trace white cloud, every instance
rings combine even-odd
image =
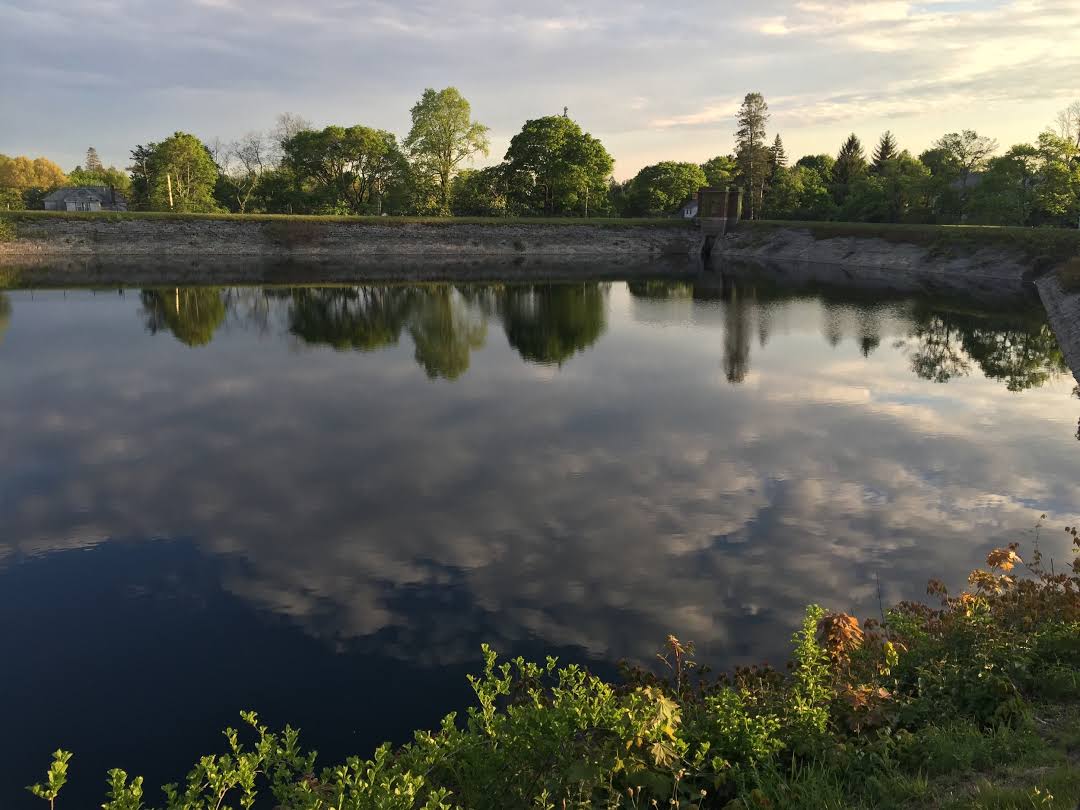
[[[763,0],[725,4],[722,25],[701,25],[718,12],[704,0],[662,6],[598,0],[582,15],[580,4],[554,0],[541,6],[521,0],[462,0],[447,4],[424,0],[193,0],[178,4],[155,0],[74,1],[44,6],[35,0],[0,1],[0,24],[6,35],[0,67],[11,80],[0,87],[0,105],[22,113],[0,132],[0,152],[46,154],[74,166],[90,136],[107,161],[122,164],[133,144],[179,129],[228,140],[254,128],[269,127],[277,113],[291,108],[321,123],[367,123],[404,134],[410,106],[425,86],[457,84],[503,146],[526,118],[560,111],[565,106],[614,150],[621,175],[630,175],[645,162],[671,158],[703,159],[729,150],[738,100],[748,91],[763,91],[789,146],[807,151],[833,151],[846,132],[903,119],[914,152],[948,129],[991,127],[1003,144],[1033,137],[1077,87],[1067,79],[1080,73],[1080,2],[1076,0],[1019,0],[991,5],[984,2],[786,2]],[[177,99],[173,88],[213,89],[213,101],[193,94]],[[55,126],[57,109],[78,126]]]

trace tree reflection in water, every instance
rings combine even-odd
[[[326,345],[338,350],[374,351],[397,343],[409,315],[410,290],[400,287],[349,287],[345,288],[306,288],[293,290],[289,292],[288,331],[309,345]]]
[[[472,352],[485,346],[489,319],[500,319],[508,342],[526,362],[560,366],[598,341],[607,329],[609,284],[592,282],[524,285],[374,285],[280,289],[168,288],[141,291],[142,314],[152,335],[165,330],[189,347],[206,346],[226,322],[266,333],[274,330],[279,319],[288,333],[310,346],[328,346],[341,351],[373,352],[397,344],[405,331],[413,342],[415,360],[430,378],[457,379],[469,370]],[[893,345],[906,353],[913,372],[920,378],[940,384],[970,375],[976,367],[988,379],[1001,381],[1010,392],[1040,387],[1069,370],[1052,330],[1037,313],[972,313],[922,301],[911,304],[832,294],[823,296],[822,335],[835,348],[849,337],[866,359],[881,345],[882,315],[891,306],[907,324],[906,334]],[[744,382],[751,368],[751,346],[755,333],[760,347],[767,345],[775,312],[782,312],[783,305],[806,294],[713,277],[697,284],[684,281],[637,281],[626,284],[632,298],[643,301],[685,301],[692,312],[696,307],[712,308],[722,316],[724,377],[733,384]],[[11,301],[0,293],[0,338],[11,319]]]
[[[0,343],[2,343],[4,335],[10,324],[12,309],[10,299],[4,294],[0,292]]]
[[[412,298],[413,304],[409,320],[409,331],[415,347],[415,359],[430,378],[456,379],[468,370],[472,351],[483,347],[486,340],[487,326],[483,316],[468,305],[467,301],[450,286],[440,285]]]
[[[607,284],[585,283],[581,284],[516,286],[506,287],[499,298],[499,308],[508,342],[525,360],[546,365],[561,365],[576,353],[583,351],[596,342],[606,329]]]
[[[908,339],[899,344],[909,350],[913,371],[921,378],[940,383],[969,374],[974,363],[986,378],[1003,382],[1008,390],[1016,392],[1038,387],[1070,370],[1049,325],[1035,318],[1001,316],[992,321],[983,316],[965,313],[937,313],[918,306],[913,315],[914,324]]]
[[[206,346],[211,342],[215,333],[225,320],[226,308],[221,287],[196,287],[191,288],[156,289],[142,291],[141,300],[147,328],[152,335],[164,330],[171,332],[182,343],[190,347]]]

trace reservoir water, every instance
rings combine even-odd
[[[700,659],[718,666],[784,659],[789,639],[809,601],[867,616],[900,599],[923,597],[930,576],[958,586],[989,549],[1012,540],[1040,543],[1048,556],[1064,553],[1064,527],[1080,520],[1080,405],[1074,380],[1037,303],[988,309],[972,303],[785,291],[744,284],[638,281],[597,283],[13,291],[0,294],[0,747],[0,808],[35,807],[22,786],[41,779],[52,749],[75,751],[62,808],[99,805],[108,767],[146,775],[152,804],[160,782],[180,779],[197,755],[219,747],[220,729],[253,707],[272,725],[296,724],[326,762],[407,737],[470,701],[466,673],[476,670],[483,641],[508,655],[556,655],[612,675],[620,658],[649,663],[669,632],[696,642]]]

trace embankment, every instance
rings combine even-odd
[[[548,261],[665,256],[691,257],[699,247],[700,235],[688,224],[678,220],[621,221],[615,220],[421,220],[394,218],[359,218],[124,214],[58,214],[35,212],[1,215],[9,236],[0,242],[0,264],[24,266],[81,259],[238,258],[353,261],[388,257],[427,259],[544,257]]]
[[[1067,292],[1057,274],[1048,274],[1035,282],[1047,314],[1048,319],[1068,364],[1080,385],[1080,292]]]
[[[693,279],[701,264],[680,256],[625,256],[613,258],[580,258],[576,262],[567,257],[480,255],[472,256],[326,258],[290,257],[213,256],[205,257],[158,256],[78,257],[61,259],[36,257],[6,261],[0,258],[0,289],[152,286],[357,284],[379,282],[505,282],[618,281],[661,278]]]
[[[745,222],[714,245],[710,264],[716,270],[742,273],[746,264],[767,268],[770,276],[781,282],[858,286],[902,292],[934,293],[939,292],[998,297],[1021,293],[1035,280],[1080,253],[1080,230],[828,223]]]

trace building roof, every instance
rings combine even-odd
[[[61,202],[75,199],[84,200],[97,200],[104,203],[112,203],[117,199],[124,200],[123,195],[118,193],[113,189],[107,186],[85,186],[81,187],[66,187],[58,189],[45,197],[45,201],[52,202]]]

